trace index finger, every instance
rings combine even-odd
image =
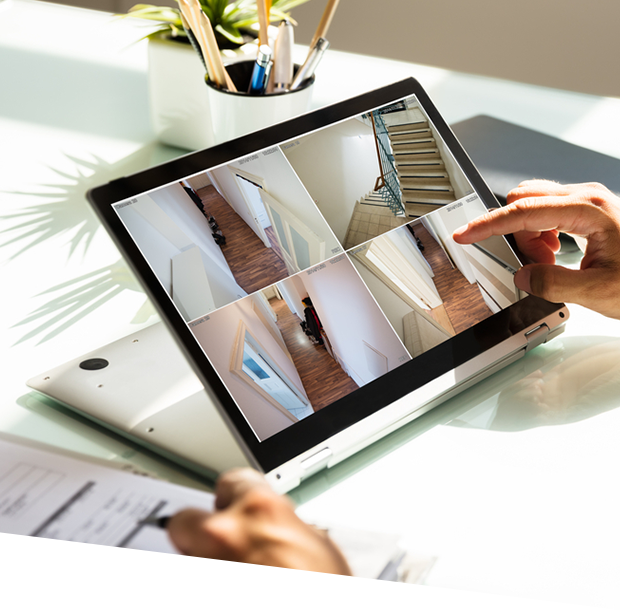
[[[464,227],[459,228],[453,233],[453,237],[456,242],[462,244],[471,244],[488,238],[494,235],[504,235],[523,231],[538,232],[556,230],[579,235],[587,235],[591,233],[593,227],[597,227],[605,217],[600,209],[588,203],[563,201],[557,197],[539,197],[534,200],[522,200],[505,207],[494,210],[470,222]]]

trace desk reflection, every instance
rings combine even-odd
[[[513,432],[544,426],[568,424],[577,422],[611,410],[620,406],[620,340],[606,337],[563,337],[552,342],[556,347],[548,356],[538,360],[536,369],[504,388],[494,397],[461,414],[449,423],[461,427]]]

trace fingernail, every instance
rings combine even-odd
[[[468,230],[469,224],[457,228],[453,233],[453,236],[460,236]]]
[[[529,293],[531,292],[530,279],[531,273],[530,269],[524,267],[517,272],[514,277],[514,282],[517,288],[524,291]]]

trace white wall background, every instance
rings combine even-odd
[[[299,144],[285,148],[285,154],[336,235],[343,243],[346,235],[356,201],[360,199],[372,190],[376,179],[380,174],[372,128],[357,119],[352,119],[345,122],[300,139]]]
[[[298,316],[302,322],[305,318],[304,313],[305,306],[302,301],[308,294],[299,275],[295,275],[278,283],[278,287],[290,310]]]
[[[245,291],[237,284],[223,255],[220,248],[214,241],[211,235],[211,230],[204,216],[178,183],[142,197],[151,200],[163,210],[174,224],[199,248],[215,304],[218,308],[246,295]],[[171,293],[171,258],[182,251],[172,243],[145,218],[128,206],[121,209],[120,215],[146,258],[167,292]]]
[[[620,21],[620,3],[616,0],[456,0],[435,0],[429,3],[406,0],[385,0],[379,3],[368,0],[341,0],[327,37],[334,49],[373,55],[547,86],[602,95],[620,95],[620,79],[617,75],[617,32]],[[312,0],[294,10],[293,15],[299,22],[295,40],[308,44],[326,4],[325,0]]]
[[[620,3],[616,0],[470,0],[435,0],[431,2],[413,2],[409,0],[342,0],[327,35],[334,49],[385,57],[529,83],[601,95],[620,96],[620,79],[617,75],[617,32],[620,21]],[[324,9],[327,0],[312,0],[292,11],[299,24],[295,33],[297,42],[308,44]],[[63,0],[62,3],[112,12],[125,12],[136,0]],[[157,4],[175,6],[175,0],[163,0]]]
[[[352,262],[371,292],[401,340],[404,342],[405,336],[404,337],[403,317],[412,311],[411,307],[394,292],[388,288],[385,284],[360,262],[356,258],[352,257]]]

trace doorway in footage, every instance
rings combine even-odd
[[[278,365],[265,348],[261,345],[244,324],[240,322],[240,326],[236,348],[233,352],[231,371],[246,383],[253,387],[256,392],[262,394],[278,408],[285,410],[285,414],[294,422],[304,418],[313,413],[308,398],[296,388],[294,383]]]
[[[252,293],[318,263],[342,250],[339,243],[278,146],[187,179],[187,183],[197,196],[205,216],[211,224],[217,226],[222,252],[235,279],[246,293]]]
[[[428,215],[353,250],[353,259],[357,268],[403,341],[410,354],[415,357],[476,324],[513,303],[522,296],[513,283],[513,275],[521,264],[503,238],[495,237],[472,246],[459,246],[451,238],[453,230],[487,211],[475,194],[465,200]]]
[[[272,248],[285,264],[288,275],[292,275],[322,261],[325,257],[325,242],[266,190],[262,179],[237,169],[233,173],[252,215],[257,221],[257,227],[265,244]]]
[[[339,256],[286,279],[193,322],[191,329],[259,439],[266,438],[319,410],[336,403],[361,387],[409,360],[409,354],[383,314],[346,255]],[[313,328],[307,323],[315,320]]]

